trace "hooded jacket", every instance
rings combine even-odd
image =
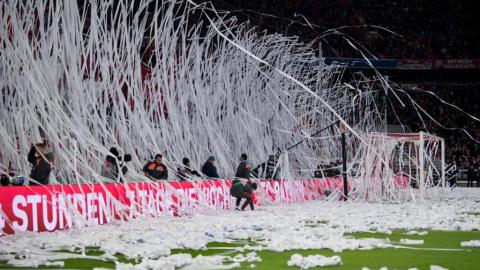
[[[29,177],[37,182],[30,182],[31,185],[40,185],[38,184],[47,185],[49,182],[49,176],[52,169],[51,165],[50,163],[46,161],[45,157],[40,156],[36,157],[36,150],[34,146],[32,146],[28,154],[28,160],[33,166]]]

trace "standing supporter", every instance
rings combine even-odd
[[[269,158],[267,162],[266,173],[265,178],[268,179],[277,179],[280,171],[280,169],[278,165],[278,161],[279,155],[277,154],[273,155],[270,155]]]
[[[453,158],[448,164],[446,168],[445,169],[447,179],[450,187],[452,188],[456,186],[456,184],[458,173],[457,165],[455,160]]]
[[[183,158],[182,162],[183,164],[183,166],[179,167],[177,171],[178,171],[178,175],[180,179],[180,181],[187,181],[189,177],[190,178],[194,176],[201,177],[199,173],[196,171],[191,169],[190,164],[190,162],[188,158]]]
[[[49,182],[49,176],[51,171],[53,167],[53,153],[48,153],[46,149],[46,145],[42,143],[38,143],[40,144],[32,145],[30,150],[28,154],[28,161],[33,165],[31,170],[30,177],[33,181],[30,182],[30,185],[47,185]]]
[[[476,175],[477,173],[473,164],[470,164],[468,169],[467,176],[467,187],[473,187],[473,183],[476,178]]]
[[[210,178],[219,178],[219,176],[217,172],[217,169],[215,165],[215,158],[214,156],[210,156],[204,164],[201,171],[206,176]]]
[[[108,151],[112,154],[106,156],[106,158],[104,164],[102,168],[101,176],[110,179],[117,180],[118,178],[119,170],[117,162],[119,158],[119,154],[118,150],[114,147],[113,147]]]
[[[248,158],[247,154],[243,153],[240,157],[240,162],[237,168],[236,172],[235,177],[247,179],[250,179],[251,175],[251,172],[252,164],[248,159]]]
[[[146,176],[156,180],[167,180],[168,178],[168,170],[166,166],[162,161],[163,157],[161,154],[157,154],[155,157],[154,161],[149,162],[144,166],[143,170]]]
[[[235,210],[240,210],[244,211],[247,206],[249,204],[252,211],[254,210],[253,196],[252,195],[253,191],[257,189],[257,184],[249,181],[248,180],[246,184],[244,184],[239,180],[237,179],[232,182],[232,186],[230,189],[230,195],[236,198],[236,205]],[[240,204],[240,203],[243,198],[247,199],[246,200],[242,206],[241,208],[239,208]]]
[[[104,164],[102,168],[101,176],[103,177],[122,182],[126,180],[125,177],[128,171],[127,163],[131,161],[132,158],[130,154],[125,154],[122,158],[120,155],[118,150],[114,147],[109,149],[110,154],[106,158]]]

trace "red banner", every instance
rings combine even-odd
[[[0,187],[0,208],[2,212],[0,216],[0,234],[11,234],[15,231],[51,231],[78,226],[85,226],[108,223],[115,219],[126,220],[140,216],[148,215],[153,216],[161,214],[179,215],[188,214],[200,205],[196,202],[200,201],[211,208],[227,209],[228,203],[230,181],[204,181],[198,182],[133,183],[127,184],[93,184],[71,185],[24,186]]]
[[[175,216],[190,215],[202,209],[231,209],[234,200],[229,196],[230,180],[209,180],[197,182],[169,182],[147,183],[60,185],[0,187],[0,235],[26,231],[40,232],[109,223],[113,220],[127,220],[142,216],[174,215]],[[334,191],[343,191],[343,181],[339,178],[326,178],[322,179],[282,180],[266,180],[260,181],[260,188],[255,192],[257,204],[261,204],[266,201],[281,202],[299,202],[324,198]]]

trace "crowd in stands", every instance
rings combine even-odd
[[[319,1],[311,0],[307,1],[291,0],[248,0],[240,1],[218,0],[213,2],[217,9],[229,11],[234,15],[244,20],[248,20],[259,29],[266,29],[271,32],[276,32],[299,37],[302,41],[309,42],[314,40],[328,29],[337,29],[336,33],[322,39],[323,47],[325,56],[351,58],[362,56],[343,38],[348,36],[379,58],[407,59],[466,58],[478,58],[480,54],[480,48],[476,45],[479,38],[476,20],[480,2],[472,0],[462,1],[435,1],[417,0],[409,1],[375,0],[371,1],[363,0]],[[374,26],[378,26],[390,30],[398,35],[389,32]],[[338,29],[343,26],[350,26]]]
[[[391,109],[388,115],[389,123],[401,123],[410,127],[414,132],[425,131],[439,136],[445,139],[446,147],[446,156],[447,162],[455,162],[459,168],[467,170],[470,172],[480,172],[480,121],[474,119],[467,114],[477,117],[480,110],[480,105],[476,102],[472,102],[480,99],[480,85],[476,84],[460,84],[458,85],[405,85],[404,88],[415,101],[421,107],[435,120],[430,119],[427,115],[419,110],[414,109],[410,102],[406,102],[407,106],[401,109],[398,105]],[[441,103],[439,98],[456,107]],[[435,94],[435,95],[427,93],[427,90]],[[419,117],[419,111],[422,118]]]

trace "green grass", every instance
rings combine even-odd
[[[346,251],[337,253],[327,250],[290,251],[279,253],[264,251],[257,253],[262,258],[263,262],[258,264],[254,269],[295,269],[291,267],[287,267],[286,263],[294,253],[298,253],[304,256],[318,254],[329,256],[339,255],[342,259],[343,265],[335,267],[310,268],[313,269],[334,269],[338,270],[342,269],[354,269],[359,270],[366,266],[371,269],[378,269],[385,265],[390,269],[407,269],[415,267],[419,269],[430,269],[430,264],[439,265],[451,269],[460,269],[465,270],[472,269],[477,269],[480,262],[480,252],[452,252],[423,250],[421,251],[417,250],[395,249],[390,248],[388,249],[378,249],[367,251]]]
[[[416,235],[406,235],[405,232],[406,231],[398,230],[391,234],[373,233],[359,233],[349,234],[356,238],[379,238],[383,239],[387,238],[391,240],[390,241],[398,243],[402,238],[407,239],[412,239],[416,240],[423,239],[425,244],[421,245],[401,245],[403,246],[429,248],[456,249],[472,249],[470,248],[461,247],[460,244],[463,241],[467,241],[476,239],[480,239],[480,231],[428,231],[428,234],[424,236]]]
[[[326,249],[318,250],[295,250],[282,252],[264,251],[257,252],[257,255],[262,258],[262,262],[255,262],[255,269],[261,270],[274,269],[284,269],[291,270],[296,268],[287,266],[287,262],[293,254],[297,253],[304,256],[320,254],[326,256],[341,256],[343,264],[342,266],[332,267],[310,268],[313,269],[321,269],[325,270],[332,269],[338,270],[355,269],[359,270],[363,267],[367,267],[371,269],[378,269],[386,265],[390,269],[404,269],[415,268],[429,270],[431,265],[438,265],[447,268],[451,270],[456,269],[467,270],[472,269],[477,269],[480,262],[480,248],[468,248],[459,246],[461,242],[476,239],[480,239],[480,232],[476,231],[472,232],[456,231],[429,231],[427,235],[423,236],[415,235],[406,235],[404,231],[395,231],[391,234],[371,233],[356,233],[349,235],[356,238],[378,238],[383,239],[387,238],[394,242],[399,242],[401,238],[412,239],[424,239],[424,245],[399,245],[405,247],[410,247],[416,249],[404,249],[394,248],[367,250],[350,250],[338,253]],[[208,249],[203,251],[187,250],[182,250],[183,253],[188,253],[194,256],[201,254],[203,256],[223,254],[229,251],[227,250],[212,250]],[[250,263],[242,263],[242,269],[250,269]],[[445,250],[431,250],[434,249],[460,249],[459,251]],[[216,248],[223,243],[215,243]],[[236,255],[239,252],[231,252]]]
[[[318,250],[294,250],[282,252],[264,251],[256,252],[262,261],[253,263],[256,269],[286,269],[291,270],[299,268],[287,267],[287,262],[293,254],[298,253],[304,256],[319,254],[326,256],[340,255],[342,259],[343,265],[334,267],[310,268],[327,270],[332,269],[339,270],[368,268],[377,269],[385,265],[389,269],[402,269],[415,268],[429,270],[431,265],[438,265],[452,270],[457,269],[466,270],[479,268],[480,262],[480,248],[461,247],[460,242],[469,240],[480,239],[480,231],[474,231],[467,232],[461,231],[429,231],[426,236],[412,235],[406,235],[404,231],[398,230],[391,234],[373,233],[354,233],[346,236],[358,238],[375,238],[388,239],[394,243],[398,242],[403,238],[425,240],[423,245],[398,245],[406,248],[392,248],[368,250],[350,250],[338,253],[326,249]],[[172,250],[172,254],[187,253],[194,257],[199,255],[206,256],[219,255],[234,256],[239,253],[234,248],[248,245],[252,246],[257,245],[252,241],[238,241],[229,243],[222,243],[214,242],[208,244],[206,249],[202,250],[178,249]],[[115,269],[115,262],[87,259],[70,259],[65,261],[65,268],[74,269],[90,269],[97,267]],[[93,247],[88,247],[85,252],[88,256],[99,256],[104,253]],[[115,254],[119,262],[135,264],[135,260],[129,260],[120,254]],[[19,269],[10,267],[4,262],[0,262],[0,269]],[[241,263],[242,269],[250,269],[251,262]],[[312,221],[311,225],[322,222]],[[252,251],[247,250],[242,253],[245,254]],[[43,270],[48,267],[39,267]]]

